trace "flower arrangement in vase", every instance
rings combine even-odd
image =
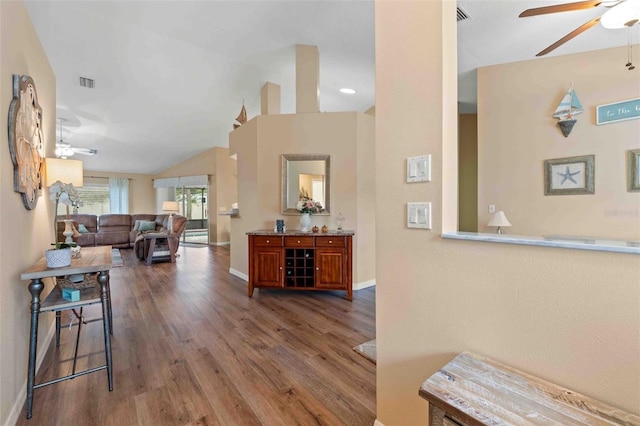
[[[54,240],[54,250],[70,250],[70,257],[78,257],[80,252],[80,247],[71,239],[75,232],[72,223],[73,222],[69,217],[69,206],[76,208],[83,205],[76,188],[71,183],[65,184],[60,181],[56,181],[50,188],[50,199],[55,202],[55,208],[53,216]],[[64,242],[57,242],[57,212],[59,203],[66,205],[66,213],[67,219],[64,220],[65,224],[65,229],[63,234],[66,238]]]
[[[323,206],[318,202],[308,197],[301,197],[296,205],[296,209],[301,212],[301,216],[300,220],[301,228],[300,230],[303,232],[309,232],[311,224],[310,215],[314,213],[319,213],[324,210]]]

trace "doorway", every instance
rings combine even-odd
[[[184,187],[175,189],[175,196],[180,206],[180,214],[187,218],[187,224],[182,236],[182,242],[207,245],[209,242],[209,224],[207,203],[208,193],[207,187]]]

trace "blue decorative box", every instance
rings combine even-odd
[[[80,290],[76,289],[68,288],[62,288],[62,295],[63,299],[71,301],[79,301],[80,297]]]

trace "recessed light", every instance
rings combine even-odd
[[[357,92],[353,89],[349,88],[343,88],[339,89],[340,92],[346,94],[354,94]]]

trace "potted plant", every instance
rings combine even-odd
[[[61,267],[71,265],[71,258],[79,255],[80,248],[76,243],[72,241],[73,232],[72,221],[69,217],[69,206],[81,205],[80,197],[76,188],[71,184],[65,184],[60,181],[56,181],[50,188],[50,199],[55,202],[55,208],[53,216],[54,244],[55,247],[46,251],[45,256],[48,267]],[[65,242],[57,242],[57,213],[59,202],[66,205],[67,218],[65,221],[65,230],[63,234],[66,236]]]

